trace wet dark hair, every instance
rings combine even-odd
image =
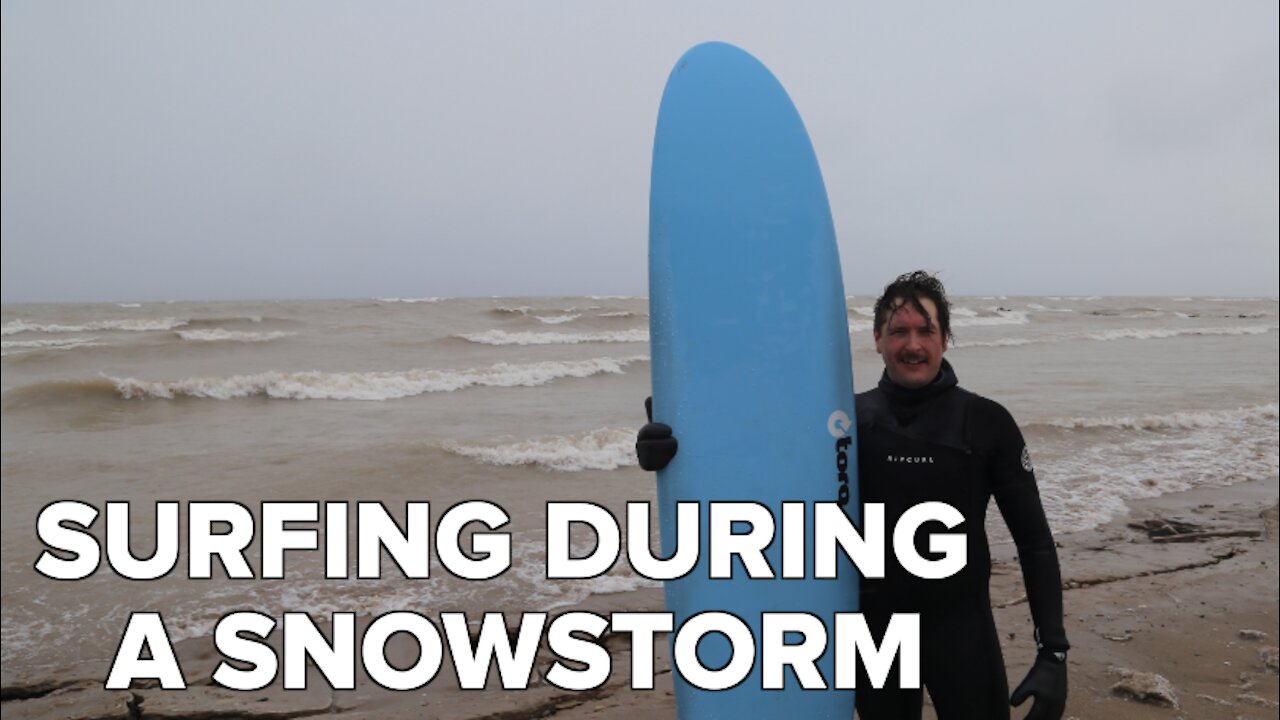
[[[925,318],[935,322],[945,338],[949,340],[954,339],[950,326],[950,304],[946,297],[944,285],[937,277],[923,270],[917,270],[900,276],[884,288],[884,294],[877,299],[874,308],[874,327],[876,332],[880,332],[900,304],[910,303]],[[931,317],[921,303],[921,297],[932,300],[937,309],[937,318]]]

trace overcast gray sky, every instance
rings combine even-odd
[[[3,302],[390,296],[645,294],[648,178],[654,121],[666,76],[682,51],[706,39],[733,42],[759,57],[783,81],[809,127],[829,191],[849,293],[869,293],[908,268],[939,269],[955,294],[1277,295],[1280,99],[1277,3],[1272,0],[1031,3],[479,2],[2,2]]]

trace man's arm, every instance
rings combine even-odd
[[[1011,415],[998,404],[990,403],[991,407],[983,409],[991,415],[988,427],[996,431],[994,450],[990,459],[994,497],[1016,545],[1039,646],[1050,651],[1065,652],[1069,647],[1063,624],[1063,608],[1060,571],[1056,548],[1041,502],[1029,453],[1021,433]]]
[[[1034,695],[1035,701],[1027,719],[1055,720],[1064,714],[1067,692],[1066,652],[1069,648],[1064,627],[1060,569],[1054,541],[1041,502],[1029,453],[1022,435],[1011,415],[1002,406],[990,401],[979,401],[979,412],[989,416],[976,418],[980,426],[996,432],[990,458],[990,469],[996,502],[1016,545],[1035,629],[1038,652],[1035,664],[1010,697],[1015,707]]]

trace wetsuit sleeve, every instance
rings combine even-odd
[[[979,402],[978,412],[986,417],[977,418],[981,428],[991,433],[990,441],[989,468],[993,495],[1016,544],[1029,603],[1039,643],[1047,650],[1064,652],[1069,647],[1063,624],[1063,606],[1060,569],[1054,541],[1043,508],[1026,444],[1016,423],[1006,409],[991,401]]]

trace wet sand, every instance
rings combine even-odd
[[[1071,640],[1069,718],[1275,718],[1280,697],[1277,672],[1278,610],[1277,482],[1275,478],[1222,488],[1201,489],[1130,502],[1130,515],[1096,530],[1059,536],[1067,628]],[[384,691],[357,670],[358,690],[334,692],[314,670],[308,691],[284,691],[278,685],[258,692],[232,692],[214,685],[209,676],[221,659],[208,637],[181,642],[175,648],[190,686],[186,691],[167,691],[141,684],[130,691],[103,691],[101,677],[28,677],[3,669],[3,717],[9,718],[291,718],[330,714],[346,718],[535,718],[644,720],[675,717],[666,642],[658,641],[656,689],[649,691],[630,690],[630,646],[617,636],[607,639],[613,655],[613,674],[599,690],[568,693],[539,679],[554,657],[543,647],[530,690],[460,691],[446,661],[440,675],[422,690],[403,692]],[[992,595],[1012,686],[1019,681],[1034,658],[1031,625],[1012,545],[996,546]],[[593,597],[578,606],[557,611],[657,611],[662,609],[661,591],[651,589]],[[417,648],[398,635],[389,645],[388,658],[402,666],[415,660]]]

